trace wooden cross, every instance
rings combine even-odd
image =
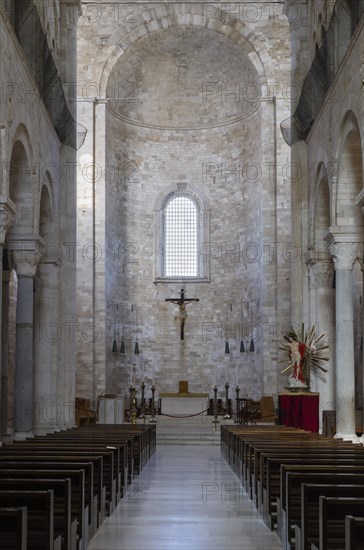
[[[179,305],[180,310],[181,330],[180,335],[181,333],[181,340],[184,340],[184,330],[185,322],[187,317],[186,306],[189,303],[194,302],[198,302],[200,298],[185,298],[184,293],[184,289],[181,289],[181,297],[179,298],[171,298],[165,299],[165,301],[173,303]]]

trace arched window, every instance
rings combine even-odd
[[[156,280],[162,282],[167,280],[186,279],[201,279],[206,280],[208,276],[208,262],[204,261],[203,244],[208,237],[208,214],[200,197],[194,192],[185,186],[183,189],[179,188],[168,193],[161,198],[158,209],[159,227],[157,227],[156,258]]]
[[[164,275],[167,277],[199,277],[198,260],[199,228],[198,217],[198,209],[194,200],[190,197],[185,195],[181,195],[172,198],[166,205],[164,211]]]

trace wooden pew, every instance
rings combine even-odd
[[[257,503],[262,501],[267,484],[267,476],[268,460],[281,457],[288,460],[296,458],[305,457],[310,459],[327,457],[331,455],[340,456],[344,458],[354,458],[360,455],[364,456],[362,449],[351,445],[341,445],[341,443],[333,443],[329,440],[308,439],[295,442],[286,442],[280,445],[270,443],[261,445],[254,448],[254,458],[252,470],[252,477],[253,493],[255,493]]]
[[[282,470],[282,466],[290,465],[305,466],[333,466],[337,465],[348,466],[364,465],[364,453],[346,452],[334,448],[320,453],[309,453],[309,449],[302,449],[297,451],[293,455],[288,452],[280,456],[273,455],[264,457],[266,460],[266,471],[262,481],[262,501],[263,519],[270,528],[274,528],[276,520],[278,531],[280,524],[277,518],[283,516],[280,507],[285,509],[285,501],[281,498],[281,486],[284,489],[285,480],[281,480]]]
[[[61,550],[61,536],[55,538],[54,533],[54,502],[52,490],[42,491],[26,491],[0,490],[0,501],[4,507],[10,507],[23,506],[27,507],[28,522],[27,535],[27,550]]]
[[[30,479],[38,488],[41,483],[48,489],[52,489],[52,484],[44,481],[48,479],[56,479],[61,480],[70,479],[71,485],[71,496],[70,511],[71,519],[70,548],[86,548],[88,544],[88,537],[85,532],[84,526],[85,504],[85,470],[58,470],[44,469],[40,470],[36,469],[15,469],[4,469],[0,468],[0,487],[2,487],[3,480],[16,480],[21,484],[22,482],[29,483]],[[86,516],[86,526],[88,522]]]
[[[345,550],[362,550],[364,547],[364,517],[355,517],[348,514],[345,518]]]
[[[76,538],[77,530],[77,526],[76,522],[71,523],[71,482],[70,478],[60,479],[36,479],[0,478],[0,491],[15,491],[24,490],[28,491],[37,490],[53,490],[54,534],[55,538],[60,537],[63,550],[76,550],[77,544]]]
[[[99,526],[104,521],[105,517],[113,512],[116,499],[116,465],[113,464],[119,464],[119,449],[115,447],[108,447],[104,444],[99,444],[96,442],[89,443],[85,441],[65,441],[59,442],[50,438],[39,439],[17,442],[11,445],[4,445],[4,452],[11,448],[15,453],[24,452],[35,451],[38,455],[42,454],[55,457],[59,454],[72,456],[73,455],[83,456],[88,459],[100,455],[103,459],[103,485],[101,495],[101,500],[99,500]]]
[[[294,525],[301,523],[301,483],[308,483],[349,484],[364,484],[364,466],[316,465],[302,465],[298,466],[286,465],[282,465],[281,484],[281,495],[280,500],[282,504],[281,521],[281,529],[280,534],[284,549],[294,548],[294,543],[293,536],[295,532]],[[283,477],[285,481],[283,484]]]
[[[79,429],[73,429],[50,435],[33,438],[24,442],[17,442],[0,448],[0,485],[6,482],[10,470],[15,472],[11,478],[15,483],[20,483],[20,479],[29,479],[26,483],[33,484],[33,478],[45,479],[43,471],[53,472],[54,479],[60,482],[70,470],[75,477],[82,471],[84,487],[82,491],[78,484],[71,493],[71,519],[77,519],[78,526],[77,541],[79,550],[85,550],[91,537],[102,522],[107,513],[111,514],[118,503],[128,482],[132,480],[134,472],[139,472],[155,450],[156,426],[104,425],[102,426],[89,426]],[[75,538],[71,536],[70,546],[73,550]],[[26,473],[30,474],[28,478],[24,477]]]
[[[119,463],[119,452],[117,448],[113,447],[107,448],[107,445],[94,443],[89,445],[81,441],[59,443],[55,440],[49,440],[45,439],[41,441],[37,439],[24,442],[17,442],[13,444],[4,446],[0,451],[0,460],[2,452],[6,452],[11,449],[15,454],[33,452],[38,456],[57,456],[61,457],[74,455],[83,456],[88,458],[97,457],[102,457],[103,461],[103,484],[101,494],[99,501],[99,525],[104,521],[105,517],[113,512],[116,499],[115,493],[116,489],[116,471],[114,467],[115,460]]]
[[[27,507],[9,507],[7,508],[0,508],[0,537],[2,548],[9,550],[27,550]]]
[[[311,460],[336,456],[342,456],[343,460],[357,457],[358,455],[352,447],[344,448],[333,446],[323,441],[319,446],[316,442],[307,441],[294,444],[289,443],[281,447],[277,446],[267,446],[254,448],[254,468],[252,474],[252,483],[254,488],[253,495],[255,494],[258,509],[263,516],[265,509],[264,505],[267,500],[267,492],[271,491],[267,487],[267,482],[268,476],[273,477],[274,473],[268,469],[274,466],[268,461],[276,459],[281,459],[288,462],[295,459],[305,457]],[[278,496],[280,487],[279,482],[280,470],[278,461],[276,465],[276,496]]]
[[[49,456],[45,455],[39,456],[34,454],[24,455],[11,453],[7,455],[0,453],[0,468],[12,468],[16,469],[21,468],[44,469],[70,469],[79,468],[85,470],[85,496],[84,511],[81,529],[83,540],[86,536],[87,540],[97,531],[98,499],[100,498],[103,485],[102,472],[102,457],[91,458],[89,462],[85,462],[85,457],[69,456]]]
[[[243,486],[254,499],[260,513],[264,515],[266,520],[269,518],[271,529],[277,521],[277,528],[280,528],[283,521],[283,548],[291,548],[294,544],[294,538],[290,535],[290,541],[287,535],[288,531],[287,522],[290,522],[290,517],[285,515],[286,502],[282,498],[282,490],[285,495],[285,468],[310,469],[317,470],[322,479],[323,472],[333,472],[337,473],[342,470],[347,474],[351,472],[356,475],[364,474],[364,454],[363,449],[350,443],[298,430],[273,429],[264,427],[260,428],[221,426],[221,447],[227,460],[242,481]],[[299,496],[301,488],[299,485]],[[300,515],[297,521],[300,522]]]
[[[103,448],[114,451],[114,470],[109,491],[107,485],[107,492],[106,499],[110,498],[112,505],[108,511],[110,514],[117,505],[122,497],[128,481],[128,473],[129,469],[128,460],[128,448],[129,438],[125,436],[121,437],[116,437],[112,436],[106,437],[101,434],[94,434],[84,433],[78,434],[74,433],[68,434],[53,436],[45,439],[37,438],[36,437],[33,444],[39,444],[51,449],[55,444],[61,448],[79,448],[84,449],[89,448],[96,449]]]
[[[364,505],[364,498],[340,497],[333,497],[319,496],[319,545],[316,545],[319,550],[328,550],[340,548],[344,548],[345,544],[345,519],[346,515],[358,515],[363,513]],[[312,543],[311,548],[315,545]]]
[[[311,546],[311,542],[319,540],[319,496],[341,496],[359,497],[364,495],[364,484],[338,484],[335,475],[332,479],[336,484],[308,483],[301,484],[301,506],[297,509],[294,499],[291,499],[291,521],[294,525],[294,516],[301,514],[301,518],[295,526],[295,550],[310,550]]]

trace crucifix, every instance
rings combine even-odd
[[[181,330],[180,335],[181,333],[181,340],[184,340],[184,330],[185,322],[187,317],[186,306],[189,303],[194,302],[198,302],[200,298],[185,298],[184,293],[184,289],[181,289],[181,297],[179,298],[171,298],[165,299],[165,301],[173,303],[179,305],[180,310]]]

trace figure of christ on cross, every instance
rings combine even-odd
[[[179,298],[171,298],[165,299],[165,301],[173,303],[179,305],[180,310],[181,330],[180,335],[181,333],[181,340],[184,340],[184,329],[187,316],[186,307],[187,304],[193,302],[198,302],[200,298],[185,298],[184,293],[184,289],[181,289],[181,297]]]

